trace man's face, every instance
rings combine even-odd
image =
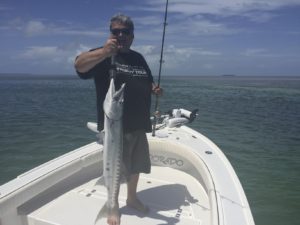
[[[113,38],[117,39],[119,48],[120,48],[120,52],[128,52],[133,41],[134,37],[133,31],[132,31],[125,25],[118,23],[117,24],[116,22],[111,24],[111,38]]]

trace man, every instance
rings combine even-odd
[[[109,86],[109,71],[111,68],[111,57],[115,56],[115,65],[116,73],[115,84],[118,89],[122,83],[126,83],[124,95],[124,103],[123,122],[124,138],[123,161],[129,177],[127,184],[128,189],[127,196],[127,205],[145,213],[149,210],[137,197],[137,186],[140,173],[150,173],[150,161],[148,144],[145,133],[151,131],[150,111],[151,101],[151,92],[157,95],[162,95],[162,89],[158,87],[154,84],[151,72],[145,60],[141,54],[130,49],[132,43],[134,38],[134,25],[130,17],[120,14],[111,18],[110,25],[110,35],[103,47],[97,48],[80,54],[75,61],[75,67],[78,74],[82,79],[94,78],[97,96],[98,130],[102,130],[104,122],[103,103],[107,91]],[[113,225],[120,224],[120,217],[119,210],[108,215],[107,221],[109,225]]]

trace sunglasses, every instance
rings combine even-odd
[[[120,35],[121,33],[125,35],[128,35],[132,34],[132,30],[127,28],[119,29],[115,28],[117,29],[111,29],[111,33],[116,36]]]

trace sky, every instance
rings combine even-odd
[[[164,59],[162,75],[212,76],[230,74],[245,76],[300,76],[300,0],[169,0],[168,14],[164,50]],[[109,35],[109,19],[117,13],[122,13],[130,16],[135,23],[135,38],[131,48],[143,54],[155,77],[158,73],[164,18],[165,0],[29,0],[0,0],[0,73],[64,74],[75,74],[74,66],[74,59],[79,53],[104,44]]]

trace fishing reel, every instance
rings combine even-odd
[[[166,114],[158,116],[158,117],[160,120],[160,124],[162,125],[170,128],[175,127],[179,127],[185,124],[193,122],[194,120],[197,116],[198,109],[192,110],[194,111],[189,111],[185,109],[174,109],[166,112]],[[153,119],[155,118],[150,118]]]

